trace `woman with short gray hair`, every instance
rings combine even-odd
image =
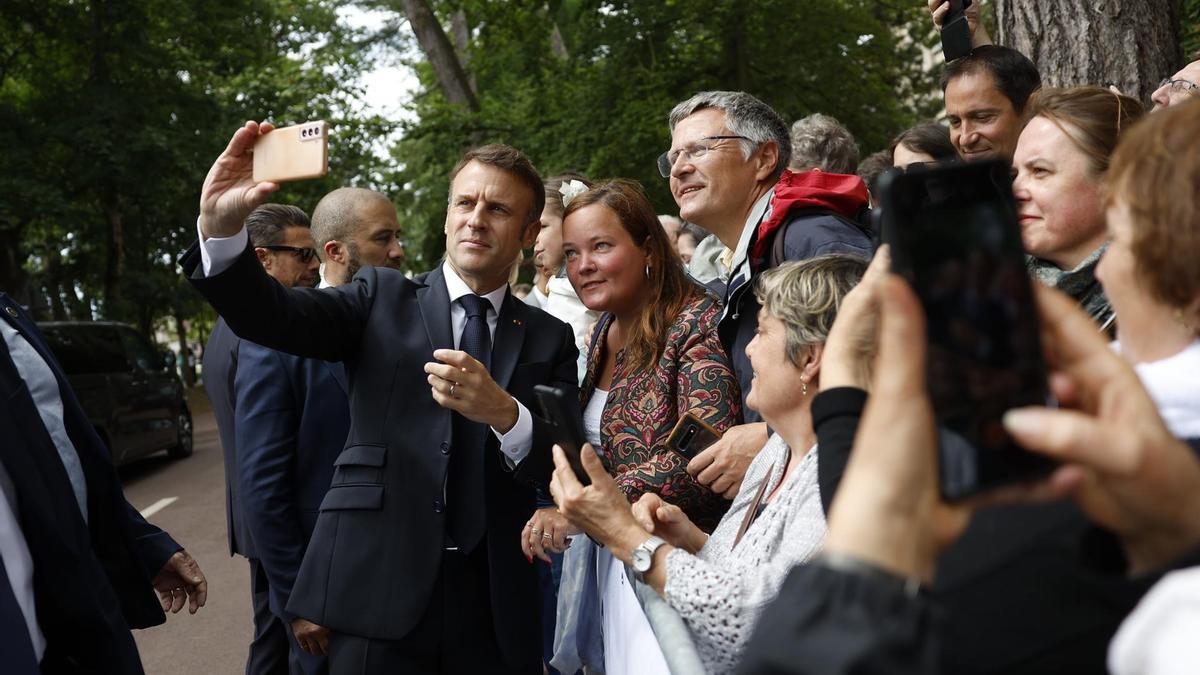
[[[785,264],[763,273],[756,289],[762,305],[758,333],[746,348],[755,372],[748,402],[776,432],[750,465],[739,493],[711,536],[693,524],[681,510],[654,494],[644,494],[632,508],[589,448],[580,453],[592,485],[580,485],[560,449],[555,450],[556,470],[550,486],[562,513],[627,564],[681,615],[709,672],[732,672],[764,607],[774,599],[790,568],[817,555],[822,545],[826,527],[817,474],[817,440],[812,403],[818,389],[826,339],[843,299],[865,274],[866,262],[850,255],[830,255]]]

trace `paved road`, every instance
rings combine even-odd
[[[185,609],[176,615],[169,615],[166,624],[135,633],[147,675],[229,675],[244,672],[245,655],[252,635],[248,568],[244,558],[229,556],[227,544],[224,507],[224,472],[216,426],[203,392],[201,388],[192,394],[195,435],[195,454],[190,458],[174,462],[158,455],[121,469],[126,498],[139,510],[144,510],[163,499],[177,498],[147,519],[169,532],[196,558],[209,582],[208,604],[195,615],[189,615]]]

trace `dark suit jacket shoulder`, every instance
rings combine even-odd
[[[51,368],[60,389],[65,427],[80,460],[87,485],[89,520],[84,524],[64,466],[5,344],[0,339],[0,434],[4,434],[0,457],[18,492],[20,526],[30,549],[34,567],[34,591],[40,623],[49,643],[47,649],[112,673],[142,673],[141,667],[129,628],[160,624],[166,619],[149,581],[180,546],[161,530],[145,521],[126,501],[106,447],[91,426],[66,377],[32,320],[6,296],[0,293],[1,320],[7,321],[33,346]]]

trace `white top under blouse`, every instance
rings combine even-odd
[[[774,600],[791,567],[813,558],[822,549],[826,527],[818,480],[817,446],[813,446],[735,546],[734,539],[762,481],[768,481],[766,495],[770,494],[782,479],[790,456],[789,448],[779,435],[775,433],[748,467],[742,486],[729,510],[696,556],[678,548],[668,553],[665,597],[689,627],[698,651],[709,673],[731,673],[740,659],[762,610]]]

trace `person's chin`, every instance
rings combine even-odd
[[[745,400],[746,407],[758,413],[759,409],[757,403],[757,397],[752,383],[751,389]]]

